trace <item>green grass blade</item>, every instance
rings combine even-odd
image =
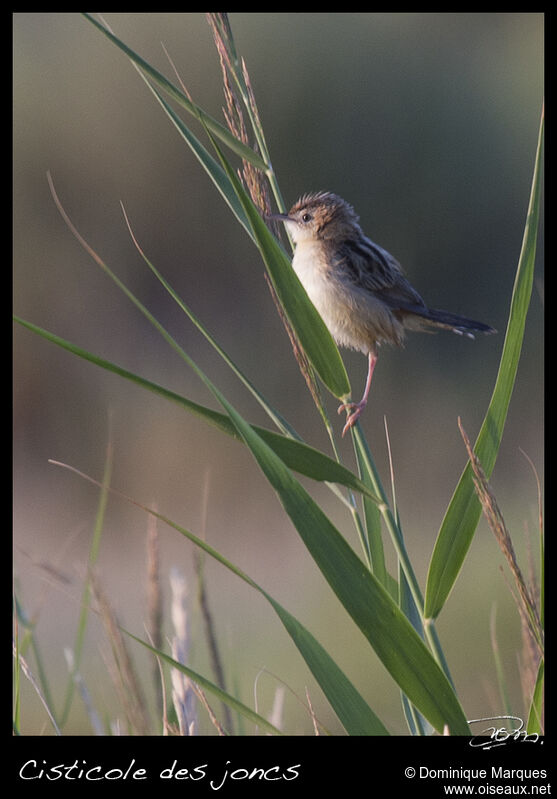
[[[277,735],[282,735],[281,731],[274,726],[269,721],[246,705],[244,704],[199,673],[181,663],[162,651],[156,648],[129,632],[125,631],[128,636],[139,643],[173,668],[184,674],[204,689],[208,691],[225,704],[259,727],[265,732]]]
[[[114,44],[128,56],[131,60],[163,89],[171,98],[191,114],[202,121],[207,128],[241,158],[248,161],[261,170],[267,171],[268,167],[261,157],[248,146],[234,136],[228,128],[213,118],[194,103],[181,91],[159,72],[98,21],[90,14],[84,12],[84,16]]]
[[[530,707],[527,723],[527,730],[528,734],[543,734],[543,729],[542,725],[543,713],[544,685],[544,659],[541,659],[539,664],[536,682]]]
[[[497,456],[517,371],[532,288],[541,191],[541,163],[543,140],[543,118],[542,114],[531,192],[522,246],[513,291],[509,319],[498,373],[492,397],[474,449],[488,478],[493,470]],[[456,580],[471,542],[481,514],[481,506],[475,492],[471,467],[468,462],[454,493],[441,526],[429,567],[425,600],[425,617],[435,618],[441,610]]]
[[[311,301],[291,266],[291,261],[267,227],[254,204],[214,139],[211,137],[222,164],[250,222],[253,234],[267,269],[268,274],[286,315],[304,351],[320,378],[335,397],[344,398],[350,394],[350,385],[346,371],[338,349],[321,317]]]
[[[385,560],[381,524],[381,513],[377,503],[372,503],[364,499],[363,505],[367,539],[366,543],[372,571],[375,576],[384,587],[388,589],[394,600],[398,595],[398,587],[395,580],[388,574]],[[363,446],[358,445],[359,439],[355,439],[355,452],[360,476],[362,480],[369,488],[373,492],[377,491],[377,480],[371,470],[369,457],[364,457]]]
[[[451,685],[417,634],[388,594],[369,572],[316,504],[294,478],[288,468],[269,446],[231,407],[213,384],[163,327],[79,235],[53,194],[64,218],[74,234],[96,262],[136,306],[172,347],[196,373],[226,411],[242,438],[254,453],[273,487],[277,490],[286,509],[318,564],[348,611],[368,638],[390,673],[410,699],[436,729],[441,730],[448,725],[453,734],[466,734],[466,721]],[[268,231],[253,206],[247,205],[253,213],[254,230],[261,225],[275,248],[278,244]],[[288,273],[294,275],[287,260]],[[324,530],[329,535],[321,536]],[[306,529],[305,521],[310,521]]]
[[[400,563],[399,564],[399,577],[398,584],[399,592],[398,603],[403,613],[408,619],[418,634],[424,639],[424,632],[420,610],[416,606],[413,596]],[[404,713],[410,730],[413,735],[430,735],[433,731],[431,727],[427,721],[408,700],[409,699],[402,693],[402,701]]]
[[[505,675],[505,671],[497,638],[496,627],[496,606],[494,606],[491,613],[490,622],[490,629],[491,645],[498,688],[502,707],[505,713],[512,714],[512,705],[509,695],[508,684]]]
[[[545,615],[545,557],[544,534],[543,524],[540,524],[539,537],[540,545],[539,543],[540,573],[539,598],[539,613],[542,626],[544,625]]]
[[[13,729],[15,734],[20,734],[21,724],[21,666],[19,642],[19,628],[17,616],[16,599],[14,594],[14,647],[15,651],[13,665],[13,693],[14,697],[13,702]]]
[[[217,391],[215,395],[229,414],[280,500],[313,558],[344,607],[368,640],[390,674],[410,700],[440,733],[447,724],[452,735],[468,735],[469,730],[466,718],[448,679],[408,620],[383,586],[369,571],[319,507],[295,479],[290,471]]]
[[[28,649],[32,652],[37,673],[38,679],[38,688],[50,715],[54,720],[55,714],[53,709],[54,707],[53,696],[50,688],[45,661],[42,655],[36,633],[36,628],[37,620],[31,621],[24,609],[22,603],[16,594],[14,596],[16,619],[16,623],[18,627],[19,639],[19,655],[24,656]],[[55,720],[54,725],[58,727]],[[22,629],[24,633],[22,638]]]
[[[61,735],[61,731],[57,724],[53,713],[42,691],[40,686],[35,679],[28,665],[22,655],[19,647],[14,639],[13,646],[13,654],[15,662],[14,668],[20,672],[17,677],[14,674],[14,678],[19,686],[21,682],[21,673],[23,673],[29,682],[40,701],[54,729],[56,735]],[[13,732],[17,735],[21,735],[21,721],[19,708],[15,707],[16,714],[13,719]],[[16,695],[16,702],[19,702],[19,697]]]
[[[301,653],[336,714],[350,736],[384,736],[390,733],[327,652],[319,643],[293,616],[270,597],[266,595]]]
[[[336,397],[345,398],[350,394],[350,386],[343,362],[329,332],[292,269],[288,258],[267,227],[216,143],[215,136],[225,143],[238,155],[266,172],[268,166],[252,150],[234,137],[229,130],[208,115],[158,72],[90,15],[84,15],[166,92],[184,107],[203,124],[217,151],[223,167],[247,218],[252,232],[266,265],[271,280],[287,316],[306,354],[324,383]],[[215,164],[210,161],[193,135],[158,95],[158,99],[205,167],[234,212],[245,227],[245,221],[236,204],[231,201],[230,194],[221,172],[215,169]]]
[[[88,573],[81,599],[81,604],[75,643],[73,648],[72,669],[68,680],[63,707],[58,726],[63,727],[68,718],[75,690],[75,675],[80,671],[86,629],[89,615],[91,598],[90,572],[95,566],[98,556],[108,501],[110,483],[112,471],[112,447],[110,441],[106,453],[103,477],[88,560]]]
[[[255,398],[280,431],[286,435],[300,440],[300,437],[283,416],[274,408],[270,404],[252,382],[239,368],[219,344],[201,321],[177,293],[149,259],[139,245],[132,231],[127,216],[125,215],[127,225],[135,245],[139,253],[148,267],[172,298],[234,373],[242,383]]]
[[[175,126],[213,182],[232,212],[253,240],[252,230],[242,206],[223,168],[213,157],[184,123],[159,93],[149,82],[141,71],[139,70],[141,76],[169,118]]]
[[[384,735],[388,733],[385,727],[353,685],[308,630],[277,602],[261,587],[243,571],[206,542],[162,514],[122,494],[117,495],[150,514],[178,532],[262,595],[271,605],[285,626],[298,650],[315,676],[324,693],[349,735]],[[96,481],[75,469],[64,464],[53,462],[98,485]]]
[[[332,458],[302,442],[254,425],[253,428],[287,465],[295,471],[317,481],[336,483],[375,499],[371,490],[350,471]],[[239,441],[243,441],[227,414],[223,414],[201,405],[81,348],[54,334],[18,317],[14,317],[15,321],[24,327],[71,353],[127,380],[180,406]]]

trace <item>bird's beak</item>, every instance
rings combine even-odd
[[[269,220],[274,220],[283,222],[290,221],[291,218],[287,215],[289,214],[275,213],[277,214],[271,214],[266,217]]]

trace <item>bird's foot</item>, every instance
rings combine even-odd
[[[356,422],[362,413],[367,403],[367,399],[363,399],[359,402],[354,402],[344,403],[339,406],[338,411],[339,414],[345,410],[349,411],[348,417],[342,432],[343,438],[346,433]]]

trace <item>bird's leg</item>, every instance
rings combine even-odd
[[[361,400],[357,403],[351,402],[341,404],[338,409],[339,414],[344,410],[349,411],[346,423],[343,429],[342,436],[353,426],[361,414],[367,403],[369,393],[373,374],[377,359],[377,353],[370,352],[368,356],[368,371],[364,393]]]

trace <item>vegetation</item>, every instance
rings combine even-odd
[[[543,568],[538,591],[524,578],[488,482],[497,458],[518,366],[532,286],[540,201],[540,170],[543,136],[542,115],[530,200],[498,374],[477,441],[473,447],[461,430],[470,458],[448,506],[430,560],[426,586],[423,593],[408,554],[396,504],[388,498],[359,421],[351,432],[358,475],[341,462],[332,424],[321,395],[322,387],[344,403],[350,396],[350,383],[339,351],[290,266],[289,243],[284,246],[265,219],[273,204],[286,211],[271,160],[247,69],[237,53],[226,14],[208,14],[221,63],[226,103],[226,125],[215,120],[193,101],[179,76],[174,84],[119,39],[105,24],[86,13],[86,18],[133,62],[139,73],[261,255],[271,291],[331,443],[331,457],[300,438],[291,420],[286,420],[236,364],[148,258],[126,219],[133,240],[146,266],[266,412],[273,429],[252,425],[80,234],[66,212],[50,179],[53,197],[68,226],[92,258],[145,317],[152,327],[201,379],[221,408],[218,413],[17,317],[18,323],[59,347],[182,407],[245,445],[278,498],[319,571],[400,690],[408,727],[412,734],[470,735],[468,718],[455,689],[436,624],[460,572],[483,509],[509,563],[526,636],[531,643],[529,668],[536,674],[528,705],[528,733],[541,733],[543,713]],[[94,598],[111,640],[116,667],[114,677],[125,710],[127,731],[142,736],[155,728],[162,733],[195,734],[195,705],[205,707],[218,734],[238,734],[249,721],[259,733],[280,734],[281,728],[239,700],[228,688],[207,603],[201,603],[213,655],[213,675],[209,677],[190,668],[187,661],[187,614],[177,578],[174,600],[175,639],[170,655],[164,646],[156,611],[147,640],[120,629],[95,574],[107,497],[111,491],[111,454],[109,449],[85,584],[77,639],[71,655],[71,674],[63,708],[55,712],[33,628],[16,598],[14,731],[22,734],[19,687],[22,675],[32,680],[56,733],[62,734],[77,687],[87,705],[86,689],[80,681],[81,656],[91,602]],[[196,545],[205,557],[211,557],[242,580],[270,604],[308,666],[348,735],[388,735],[389,722],[380,718],[314,635],[261,585],[199,537],[153,508],[125,498]],[[161,669],[160,717],[155,723],[148,717],[129,651],[138,644],[153,653]],[[361,543],[361,554],[357,554],[296,475],[325,483],[348,511]],[[207,148],[174,107],[198,121],[208,140]],[[157,607],[156,537],[151,548],[153,609]],[[397,574],[389,572],[385,555],[387,545],[396,552]],[[91,724],[99,731],[109,732],[90,707]],[[172,703],[167,697],[165,663],[172,676]],[[327,733],[310,711],[315,732]],[[32,651],[38,675],[34,677],[28,660]],[[543,562],[543,532],[540,512],[540,557]],[[213,701],[223,705],[222,712],[214,710]],[[240,158],[240,170],[231,163]]]

